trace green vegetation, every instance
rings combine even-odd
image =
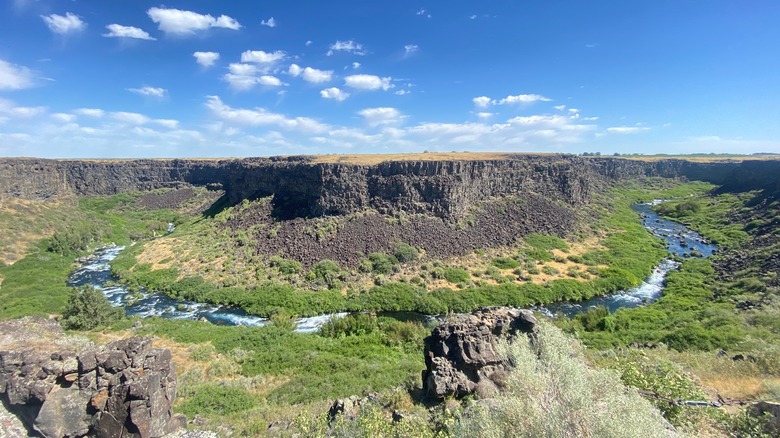
[[[101,291],[90,287],[74,288],[70,292],[67,304],[63,313],[62,324],[64,328],[78,330],[90,330],[100,327],[109,326],[113,324],[124,316],[124,312],[122,308],[113,307]]]
[[[196,415],[211,414],[230,414],[250,409],[258,404],[256,398],[244,389],[236,386],[227,385],[223,386],[210,384],[206,384],[196,388],[193,395],[180,404],[178,410],[182,413],[191,417]]]

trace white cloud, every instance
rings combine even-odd
[[[329,50],[326,54],[327,56],[331,56],[337,52],[343,52],[352,53],[358,55],[365,55],[366,53],[363,49],[363,45],[352,40],[344,41],[337,40],[337,41],[329,46]]]
[[[308,40],[305,42],[305,46],[311,46],[313,43],[313,41],[309,40]]]
[[[104,37],[124,38],[128,38],[146,40],[156,40],[152,37],[147,32],[139,28],[131,26],[125,26],[118,24],[110,24],[105,27],[109,30],[109,33],[103,34]]]
[[[566,109],[566,105],[557,105],[553,107],[553,108],[559,111],[564,111]]]
[[[26,67],[10,63],[4,60],[0,59],[0,90],[16,90],[30,88],[35,86],[35,75],[32,70]]]
[[[302,73],[303,69],[299,66],[296,64],[291,64],[288,69],[288,74],[295,77],[299,76]]]
[[[281,80],[274,76],[268,75],[263,75],[258,78],[258,82],[260,85],[276,87],[282,86],[283,84]]]
[[[469,19],[473,20],[477,18],[477,16],[478,15],[474,14],[470,16],[469,15]]]
[[[127,90],[133,93],[145,96],[161,98],[167,94],[167,90],[163,88],[147,86],[144,86],[140,88],[128,88]]]
[[[493,116],[494,114],[495,113],[487,112],[477,112],[476,114],[478,118],[483,119],[487,119]]]
[[[479,108],[486,108],[493,102],[489,97],[485,96],[479,96],[481,97],[476,97],[472,99],[475,105]]]
[[[35,107],[24,107],[18,106],[12,101],[0,98],[0,114],[3,114],[13,118],[33,118],[46,112],[46,107],[39,106]]]
[[[142,125],[149,122],[151,120],[144,115],[138,113],[128,112],[111,112],[111,117],[115,120],[121,123],[133,125]]]
[[[48,15],[41,15],[42,18],[52,32],[63,35],[69,33],[81,31],[86,28],[86,23],[78,16],[68,11],[65,16],[54,14]]]
[[[51,117],[56,120],[67,123],[75,121],[76,117],[75,115],[66,113],[53,113],[55,114],[51,114]]]
[[[416,15],[421,16],[423,16],[427,18],[431,18],[433,16],[425,9],[419,9],[416,13]]]
[[[272,28],[276,27],[276,25],[277,25],[275,20],[274,17],[271,17],[267,20],[262,20],[261,23],[262,26],[266,26]]]
[[[285,115],[271,112],[263,108],[247,109],[236,109],[224,104],[222,100],[217,96],[208,96],[206,105],[216,117],[223,121],[239,125],[254,126],[277,126],[285,129],[297,131],[305,133],[320,133],[327,132],[329,126],[310,118],[304,117],[289,118]]]
[[[359,69],[361,67],[361,63],[357,62],[353,62],[352,64],[352,68],[355,69]]]
[[[252,64],[231,63],[229,66],[229,72],[223,78],[235,89],[241,91],[245,91],[250,89],[259,84],[260,85],[271,87],[278,87],[284,85],[282,81],[276,77],[271,75],[260,75],[266,69],[259,69],[256,65]]]
[[[498,101],[499,104],[532,103],[540,101],[550,101],[551,99],[545,97],[537,94],[522,94],[518,95],[511,95]]]
[[[181,36],[194,34],[197,31],[205,30],[213,27],[237,30],[242,28],[238,21],[228,16],[222,15],[216,19],[210,15],[205,15],[190,11],[184,10],[153,7],[146,12],[152,21],[158,24],[159,28],[163,32]]]
[[[410,90],[402,89],[394,92],[395,95],[403,95],[410,94],[411,92]]]
[[[380,78],[379,76],[364,74],[358,74],[345,77],[345,85],[352,88],[368,90],[376,90],[380,89],[387,90],[395,86],[391,83],[392,79],[391,77],[386,77]]]
[[[419,50],[419,46],[415,44],[409,44],[404,46],[405,54],[407,56],[411,55],[418,51]]]
[[[331,80],[333,75],[333,71],[327,71],[315,69],[310,67],[303,68],[302,77],[305,81],[312,83],[320,83],[327,82]]]
[[[165,127],[169,129],[177,129],[179,126],[179,122],[178,120],[168,119],[156,119],[152,121],[161,126]]]
[[[607,132],[611,133],[622,134],[631,134],[651,130],[647,127],[637,126],[619,126],[617,127],[611,127],[607,128]]]
[[[321,97],[327,99],[333,99],[337,101],[343,101],[349,97],[349,93],[345,92],[340,89],[336,87],[332,87],[330,88],[324,89],[320,91]]]
[[[220,57],[220,54],[217,52],[201,52],[199,51],[192,54],[196,58],[196,62],[204,67],[209,67],[213,66]]]
[[[397,124],[401,122],[404,117],[396,108],[388,107],[379,107],[375,108],[365,108],[357,113],[364,118],[366,122],[370,127],[374,127],[385,124]]]
[[[100,109],[92,108],[82,108],[75,110],[74,113],[81,115],[97,118],[102,118],[104,115],[104,111]]]
[[[286,53],[282,51],[267,52],[260,50],[253,51],[248,49],[241,54],[241,63],[253,63],[270,66],[282,60],[286,57]]]

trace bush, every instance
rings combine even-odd
[[[400,242],[395,245],[393,254],[399,262],[404,263],[414,261],[418,259],[420,254],[418,249],[412,246],[405,243]]]
[[[668,436],[662,416],[635,391],[625,387],[612,372],[589,368],[581,352],[581,345],[542,319],[537,340],[532,344],[526,336],[520,336],[504,348],[508,361],[516,365],[503,380],[504,391],[485,404],[478,403],[471,406],[454,426],[452,436],[485,437],[507,436],[520,437],[567,437],[582,436],[605,437],[659,437]]]
[[[463,283],[467,282],[470,278],[469,272],[463,269],[450,267],[445,269],[443,274],[445,279],[449,282],[454,283]]]
[[[381,274],[389,274],[393,272],[394,268],[398,261],[394,256],[389,256],[386,254],[376,252],[369,254],[369,260],[372,266],[372,270],[376,273]]]
[[[179,411],[189,416],[193,416],[199,414],[216,414],[223,415],[247,410],[253,408],[257,403],[254,397],[245,390],[239,387],[231,386],[222,386],[211,384],[207,384],[194,389],[194,395],[186,400],[179,406]]]
[[[275,267],[283,274],[288,275],[297,273],[301,272],[302,268],[301,263],[294,260],[285,259],[279,256],[271,256],[268,261],[270,267]]]
[[[330,318],[320,329],[320,335],[328,337],[337,338],[343,336],[357,336],[369,334],[378,328],[376,316],[365,313],[351,314],[342,318],[334,317]]]
[[[72,290],[69,295],[65,310],[63,313],[62,324],[64,328],[78,330],[91,330],[98,327],[107,326],[123,318],[124,314],[121,308],[113,307],[104,295],[98,290],[91,287],[83,287]]]
[[[507,257],[500,257],[492,259],[492,264],[496,267],[502,269],[512,269],[516,268],[520,266],[519,262],[511,258]]]

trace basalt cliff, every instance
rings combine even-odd
[[[588,158],[570,155],[507,155],[505,159],[477,160],[398,160],[369,165],[335,162],[315,162],[310,156],[211,160],[117,160],[113,161],[22,159],[0,159],[0,197],[43,199],[72,196],[109,195],[123,192],[200,185],[224,190],[226,202],[236,203],[242,200],[273,196],[273,212],[276,217],[284,219],[347,214],[367,209],[389,214],[400,212],[431,215],[450,221],[460,220],[478,202],[510,195],[533,194],[554,202],[575,206],[587,203],[595,191],[608,184],[628,178],[652,176],[701,180],[741,190],[752,188],[780,189],[780,161],[726,161],[703,163],[674,159],[654,161],[642,161],[617,158]]]

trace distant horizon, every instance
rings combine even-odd
[[[0,1],[0,40],[14,43],[0,49],[0,156],[55,158],[201,158],[328,154],[490,151],[612,154],[780,153],[780,57],[771,56],[780,45],[780,2],[763,0],[742,4],[724,0],[702,3],[664,0],[649,3],[560,1],[556,2],[481,4],[460,0],[440,5],[411,2],[321,2],[265,4],[209,0],[193,3],[182,0],[125,2],[32,0]]]

